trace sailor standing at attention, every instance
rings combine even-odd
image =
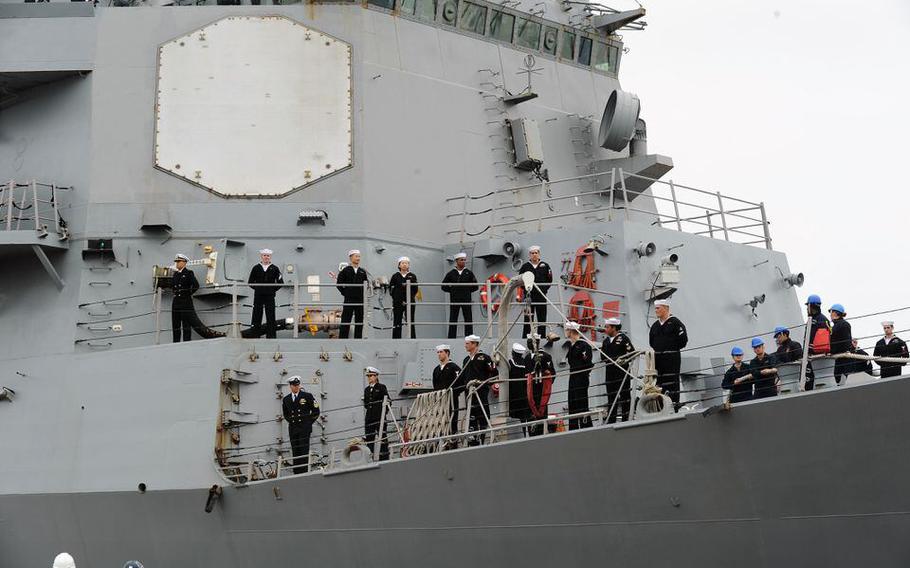
[[[464,385],[463,378],[459,376],[461,369],[457,364],[450,360],[451,349],[448,344],[436,345],[436,350],[439,362],[438,366],[434,368],[432,377],[434,390],[439,390],[452,389],[452,409],[451,434],[455,434],[458,428],[459,408],[460,404],[459,399],[464,390]],[[456,445],[454,440],[445,444],[450,447]]]
[[[365,409],[365,441],[371,452],[371,456],[375,454],[374,445],[378,437],[382,421],[382,411],[384,402],[388,395],[387,387],[379,382],[379,370],[374,367],[366,367],[365,372],[368,383],[364,391],[363,402]],[[388,433],[384,432],[380,444],[379,458],[381,462],[389,459]]]
[[[402,336],[403,321],[407,305],[407,283],[411,282],[410,293],[410,311],[409,315],[411,338],[416,338],[415,314],[416,306],[415,300],[418,292],[417,277],[410,270],[410,259],[405,256],[398,258],[398,272],[392,275],[389,282],[389,289],[393,304],[393,330],[392,337],[399,340]]]
[[[469,335],[464,338],[467,355],[463,361],[462,370],[462,378],[466,387],[473,381],[477,382],[476,393],[480,403],[475,399],[470,399],[470,390],[468,390],[468,401],[470,405],[469,424],[469,430],[473,431],[489,429],[489,418],[490,414],[488,396],[491,389],[488,379],[498,376],[494,361],[479,349],[480,337],[475,335]],[[484,441],[486,434],[482,434],[479,440],[473,438],[468,445],[478,445]]]
[[[473,335],[471,295],[478,290],[477,280],[472,271],[466,267],[467,253],[461,252],[454,255],[455,267],[446,274],[443,280],[442,290],[449,294],[449,317],[448,338],[456,338],[459,309],[463,316],[465,335]]]
[[[670,397],[674,404],[674,410],[678,410],[680,406],[680,394],[681,386],[680,377],[681,357],[680,352],[687,344],[688,340],[686,328],[682,322],[670,313],[670,304],[668,300],[658,300],[654,302],[657,320],[652,324],[649,334],[650,347],[655,351],[655,363],[657,374],[657,385]]]
[[[617,359],[634,351],[634,347],[627,335],[621,332],[621,320],[617,318],[608,318],[605,323],[605,331],[606,335],[601,348],[602,352],[601,359],[605,365],[605,385],[610,407],[614,409],[608,418],[606,423],[615,423],[617,415],[622,417],[623,422],[628,421],[631,403],[631,386],[632,378],[628,375],[629,362],[622,364],[616,364]]]
[[[540,256],[541,250],[540,246],[534,245],[529,248],[529,260],[520,267],[519,274],[530,272],[534,275],[535,285],[531,292],[531,309],[534,313],[537,323],[536,333],[546,337],[547,305],[546,295],[552,281],[552,270],[546,262],[542,261]],[[531,332],[531,314],[526,312],[522,334],[525,338]]]
[[[193,303],[192,296],[199,288],[199,284],[193,271],[185,267],[189,259],[185,254],[177,254],[175,258],[175,270],[172,280],[172,286],[173,296],[171,313],[172,319],[173,343],[180,342],[182,337],[183,341],[191,341],[191,328],[194,321],[198,319]]]
[[[302,390],[300,386],[301,377],[296,375],[288,378],[290,393],[282,399],[282,414],[288,425],[290,442],[292,450],[295,474],[307,473],[308,469],[308,455],[313,423],[320,415],[319,404],[311,394]]]
[[[874,349],[873,355],[877,357],[893,357],[908,358],[908,348],[906,343],[894,334],[894,321],[883,321],[882,325],[884,333],[884,337],[877,342]],[[882,362],[878,363],[880,367],[880,377],[885,378],[899,376],[902,372],[903,363],[895,362],[897,363]]]
[[[567,321],[564,326],[568,338],[571,343],[567,355],[567,360],[570,370],[568,393],[568,414],[575,414],[589,411],[589,398],[588,393],[591,369],[593,368],[593,351],[591,345],[581,337],[579,323],[572,321]],[[587,428],[592,426],[590,415],[579,418],[569,418],[569,429],[573,430],[581,428]]]
[[[261,325],[263,312],[266,320],[266,338],[276,338],[275,303],[275,297],[279,286],[257,286],[257,284],[283,284],[283,278],[278,267],[271,263],[272,250],[266,248],[259,251],[261,261],[252,268],[248,281],[254,291],[254,298],[251,325],[254,329],[259,330]]]
[[[340,271],[337,278],[337,288],[343,297],[343,305],[339,337],[345,339],[349,337],[352,318],[355,322],[354,327],[354,338],[362,338],[364,315],[364,288],[363,283],[369,281],[365,269],[360,266],[361,254],[359,250],[353,249],[348,251],[350,264]]]

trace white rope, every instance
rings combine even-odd
[[[415,454],[431,453],[439,442],[426,443],[427,440],[437,439],[450,433],[453,410],[453,394],[451,388],[419,394],[410,409],[407,420],[409,437],[408,453]]]

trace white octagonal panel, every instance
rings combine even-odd
[[[156,167],[224,196],[280,196],[352,165],[351,88],[351,45],[283,17],[262,17],[227,17],[162,45],[159,49],[155,160]]]

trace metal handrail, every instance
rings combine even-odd
[[[675,183],[628,172],[617,167],[609,171],[499,189],[480,195],[469,195],[447,198],[446,203],[462,202],[461,211],[450,211],[445,216],[446,220],[461,218],[460,226],[446,229],[446,235],[458,235],[459,242],[464,242],[466,236],[475,237],[497,229],[537,223],[537,230],[542,230],[544,221],[569,217],[588,216],[604,212],[623,211],[627,219],[632,212],[654,217],[657,224],[674,223],[678,231],[730,241],[735,236],[740,244],[764,244],[767,249],[772,249],[769,225],[763,204]],[[508,193],[514,194],[529,189],[533,192],[525,196],[525,203],[499,203],[478,211],[470,211],[467,206],[468,202]],[[601,179],[608,180],[608,188],[557,195],[550,194],[550,188],[562,183]],[[652,188],[639,194],[655,203],[653,210],[632,206],[626,183],[627,178],[648,180]],[[607,203],[597,208],[596,203],[585,203],[570,211],[553,210],[553,204],[590,196],[605,198]],[[477,232],[468,231],[467,218],[490,214],[490,220],[483,229]],[[710,198],[711,203],[700,203],[679,194],[680,189],[685,193]],[[657,204],[672,204],[672,213],[664,213],[657,209]],[[669,189],[669,197],[655,193],[654,187],[665,187]],[[698,210],[697,214],[681,215],[680,208]],[[683,224],[690,224],[707,230],[690,231]],[[762,234],[755,234],[743,229],[762,227]],[[502,215],[502,211],[523,211],[519,214]],[[617,202],[616,194],[620,192],[621,203]],[[522,213],[529,207],[533,209],[526,214]],[[719,220],[719,224],[711,224],[714,219]],[[548,204],[551,214],[546,214]],[[742,236],[750,239],[744,243]]]

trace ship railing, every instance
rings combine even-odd
[[[60,214],[60,197],[63,193],[74,190],[71,186],[66,186],[34,180],[23,182],[11,180],[4,184],[0,184],[0,231],[33,231],[43,238],[52,232],[63,241],[69,234],[66,223]]]
[[[94,347],[111,348],[114,340],[143,336],[150,337],[156,345],[169,340],[171,309],[164,288],[157,288],[155,292],[108,299],[79,304],[89,317],[77,322],[77,327],[88,332],[90,336],[76,339],[76,343]],[[335,338],[340,327],[340,313],[345,304],[338,296],[336,283],[311,283],[295,281],[281,284],[258,284],[254,287],[276,287],[279,294],[276,302],[277,330],[295,339],[322,333],[321,337]],[[439,282],[419,282],[417,286],[421,293],[438,299],[412,300],[411,283],[406,285],[402,332],[402,338],[412,338],[412,329],[442,329],[448,326],[449,307],[469,306],[474,316],[473,325],[486,337],[496,337],[500,324],[497,314],[496,290],[504,288],[506,284],[496,281],[487,283],[490,291],[483,301],[475,291],[470,302],[449,302],[441,287],[472,287],[477,285]],[[199,297],[212,298],[215,305],[204,305],[197,298],[195,311],[207,327],[235,338],[245,338],[244,324],[252,310],[251,285],[240,282],[205,286],[197,293]],[[360,306],[364,310],[363,337],[389,337],[393,328],[392,303],[386,287],[369,282],[363,285],[363,301]],[[604,301],[595,311],[609,317],[625,316],[618,303],[625,295],[615,292],[578,287],[557,280],[552,286],[562,313],[585,309],[585,305],[571,302],[571,294],[580,290]],[[533,323],[558,333],[564,322],[554,310],[549,310],[548,321]],[[132,312],[115,314],[110,305],[138,307]],[[522,308],[528,305],[513,300],[510,305]],[[463,327],[464,323],[459,313],[458,325]],[[444,337],[444,332],[429,335]],[[340,287],[360,287],[352,284]],[[329,294],[332,300],[322,299]],[[418,331],[420,337],[429,336]]]
[[[676,183],[631,173],[620,168],[614,168],[607,172],[591,174],[500,189],[477,195],[467,194],[447,199],[447,234],[452,241],[463,243],[482,237],[501,237],[510,232],[539,231],[617,219],[634,220],[693,234],[742,244],[760,245],[772,251],[770,231],[764,204]],[[627,186],[648,187],[640,191]]]

